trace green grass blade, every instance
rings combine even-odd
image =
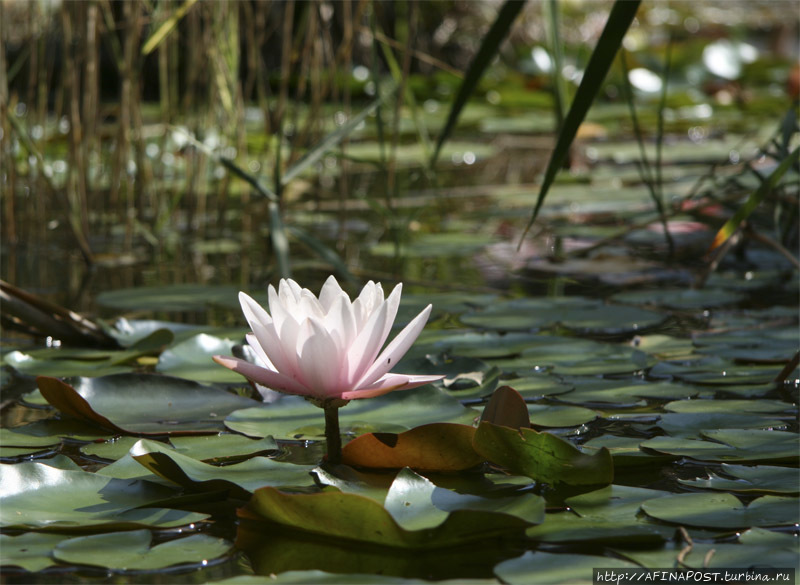
[[[641,0],[616,0],[600,38],[593,52],[579,87],[565,119],[554,150],[549,161],[542,186],[532,215],[523,233],[523,239],[535,221],[547,193],[568,154],[569,149],[586,114],[600,90],[607,73],[611,66],[626,33],[637,12]]]
[[[317,162],[317,161],[346,137],[373,112],[375,111],[382,102],[385,97],[379,96],[368,105],[364,110],[349,120],[339,128],[325,137],[316,145],[308,151],[293,165],[285,172],[281,178],[281,184],[284,186],[310,166]]]
[[[745,219],[751,214],[763,199],[777,184],[789,168],[800,160],[800,146],[798,146],[776,167],[767,180],[763,181],[761,185],[755,190],[752,193],[748,199],[722,227],[715,236],[714,240],[709,249],[709,252],[718,247],[728,239]]]
[[[454,128],[462,110],[477,86],[480,79],[496,54],[500,45],[507,36],[517,16],[525,4],[525,0],[506,0],[471,63],[451,107],[445,126],[438,138],[430,163],[430,168],[434,167],[443,145],[449,137]]]
[[[143,46],[141,52],[142,56],[146,56],[152,52],[168,35],[176,26],[178,22],[198,0],[186,0],[148,39]]]

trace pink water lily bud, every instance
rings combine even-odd
[[[244,292],[240,292],[239,299],[245,316],[252,330],[246,340],[264,365],[257,365],[235,357],[213,356],[216,362],[244,376],[255,383],[280,392],[304,396],[319,405],[378,396],[394,390],[405,390],[438,380],[444,376],[409,375],[388,372],[402,358],[421,332],[431,312],[430,304],[418,315],[384,348],[399,307],[402,285],[398,284],[386,299],[380,283],[368,282],[354,302],[342,289],[332,275],[324,283],[318,298],[291,279],[281,279],[277,292],[271,284],[269,288],[269,313]]]

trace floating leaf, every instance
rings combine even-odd
[[[41,392],[50,403],[66,414],[87,422],[94,423],[112,431],[135,434],[164,434],[213,433],[222,430],[224,417],[232,411],[254,404],[252,400],[231,394],[219,389],[176,378],[147,374],[120,374],[98,378],[79,378],[71,380],[71,385],[55,378],[41,376],[37,379]]]
[[[798,462],[798,446],[800,442],[796,433],[770,430],[748,429],[726,429],[724,430],[706,431],[701,434],[711,440],[703,440],[667,437],[656,437],[641,443],[642,447],[673,455],[689,457],[702,461],[741,462],[785,461],[790,462]]]
[[[695,310],[716,308],[739,303],[745,298],[743,294],[721,290],[717,290],[709,288],[700,290],[692,289],[680,289],[662,288],[654,290],[628,291],[615,294],[612,298],[616,302],[640,305],[656,305],[674,309]]]
[[[201,333],[173,346],[161,353],[156,368],[158,372],[177,377],[201,382],[236,383],[242,383],[242,377],[231,370],[220,366],[212,359],[214,355],[231,355],[233,346],[240,342],[229,339],[224,339]]]
[[[590,452],[594,449],[606,448],[611,452],[615,470],[623,468],[662,463],[677,458],[674,456],[648,452],[640,449],[641,439],[636,437],[624,437],[612,435],[601,435],[590,440],[583,444],[584,451]]]
[[[58,469],[41,463],[31,462],[0,466],[0,525],[7,528],[20,528],[74,532],[82,532],[112,529],[124,530],[145,527],[175,527],[204,520],[205,515],[177,510],[145,507],[173,495],[172,490],[147,482],[115,479],[83,471]]]
[[[203,310],[212,305],[219,305],[232,308],[237,306],[237,300],[238,289],[232,286],[223,285],[174,284],[169,285],[146,287],[139,287],[100,292],[96,300],[100,305],[123,311],[145,310],[160,311],[188,311]]]
[[[466,496],[437,487],[409,470],[405,470],[397,476],[390,489],[384,506],[367,497],[334,491],[311,494],[285,494],[273,488],[258,489],[246,507],[238,510],[243,522],[263,520],[328,538],[343,539],[381,546],[416,549],[448,547],[499,536],[517,534],[543,517],[544,500],[533,494],[503,498],[485,498]]]
[[[729,529],[737,529],[758,526],[785,526],[800,522],[800,515],[796,498],[772,496],[763,496],[754,500],[745,506],[740,500],[731,494],[701,493],[684,493],[664,496],[642,503],[642,509],[650,516],[664,521],[683,525]]]
[[[578,486],[610,484],[613,478],[613,465],[611,456],[607,449],[602,449],[593,455],[584,454],[576,447],[564,439],[545,432],[540,433],[532,429],[512,429],[482,422],[476,432],[473,444],[476,451],[490,461],[507,468],[513,473],[523,474],[537,481],[553,484],[564,484]]]
[[[601,489],[567,499],[568,510],[548,515],[543,523],[526,531],[527,536],[541,541],[561,543],[570,542],[597,542],[607,546],[612,543],[634,543],[639,545],[645,542],[657,543],[662,542],[671,535],[671,530],[642,520],[637,516],[642,502],[668,493],[667,492],[627,486],[611,485]]]
[[[342,451],[342,462],[348,465],[373,468],[396,469],[407,467],[421,470],[460,471],[474,466],[484,460],[472,449],[472,440],[475,431],[474,427],[449,423],[433,423],[420,426],[400,434],[382,433],[373,433],[362,435],[345,445]]]
[[[516,390],[509,386],[502,386],[494,391],[489,401],[482,412],[480,420],[492,423],[496,425],[508,427],[516,429],[523,428],[530,428],[531,423],[528,411],[528,407],[523,398]]]
[[[665,410],[681,413],[781,413],[797,409],[788,403],[775,400],[712,400],[683,400],[670,402],[663,406]]]
[[[586,408],[574,406],[539,404],[529,404],[528,408],[531,424],[536,427],[547,427],[551,428],[560,427],[571,427],[581,425],[589,422],[599,417],[597,412]]]
[[[131,450],[131,455],[144,467],[159,476],[192,491],[231,492],[232,497],[248,499],[250,493],[263,486],[308,486],[313,483],[309,474],[314,467],[280,462],[262,457],[255,457],[240,463],[220,467],[207,464],[181,454],[161,443],[148,440],[139,440]]]
[[[471,424],[478,413],[462,406],[459,401],[444,391],[430,385],[406,391],[389,393],[373,399],[352,401],[339,410],[341,433],[362,434],[369,432],[401,432],[420,425],[436,422],[450,422]],[[324,418],[321,410],[300,397],[284,396],[280,400],[262,407],[237,411],[228,416],[225,423],[231,430],[253,437],[263,437],[271,435],[277,439],[324,438]]]
[[[572,584],[591,581],[593,570],[600,567],[612,569],[624,569],[637,568],[635,564],[614,558],[599,556],[572,554],[556,554],[538,551],[534,552],[529,551],[519,557],[502,562],[494,568],[495,574],[505,583],[512,585],[529,585],[533,583],[545,583],[549,585]]]
[[[154,570],[185,563],[205,564],[209,561],[227,553],[232,546],[224,540],[204,534],[195,534],[152,546],[152,536],[149,530],[124,531],[71,538],[58,544],[53,551],[54,557],[62,562],[80,565],[97,566],[115,570]]]
[[[12,566],[19,567],[31,573],[37,572],[57,564],[51,553],[55,546],[69,537],[63,535],[47,534],[29,532],[15,536],[0,534],[0,547],[2,551],[2,566],[7,567]]]
[[[722,477],[712,472],[707,479],[698,478],[693,480],[679,479],[682,484],[698,488],[744,493],[761,493],[796,494],[800,493],[800,485],[798,485],[798,469],[763,465],[751,466],[723,464],[721,469],[724,474],[732,477],[733,479]]]

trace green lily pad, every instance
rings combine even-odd
[[[779,547],[767,545],[744,545],[739,543],[708,543],[694,542],[691,548],[683,542],[679,543],[671,543],[660,549],[651,550],[633,549],[612,549],[614,553],[649,569],[661,569],[668,567],[684,566],[697,569],[704,568],[711,569],[765,567],[779,567],[788,568],[797,566],[797,545]]]
[[[98,457],[103,459],[118,460],[127,454],[132,446],[139,440],[135,437],[123,436],[119,436],[110,439],[106,441],[89,443],[80,447],[80,451],[85,455]]]
[[[601,489],[567,499],[568,510],[547,515],[544,523],[528,529],[526,533],[528,537],[545,542],[559,543],[576,542],[588,543],[595,542],[607,546],[613,543],[621,544],[628,543],[640,545],[646,542],[653,544],[661,542],[670,537],[672,531],[661,526],[644,521],[637,516],[642,502],[669,493],[662,491],[616,485],[611,485]]]
[[[791,525],[800,521],[800,513],[797,499],[789,497],[763,496],[754,500],[746,506],[737,498],[731,494],[703,493],[685,493],[663,496],[643,503],[642,508],[649,516],[668,522],[683,525],[729,529],[737,529],[758,526],[782,526]]]
[[[138,287],[101,292],[96,299],[100,305],[123,311],[145,310],[160,311],[187,311],[202,310],[211,305],[219,305],[229,307],[237,307],[237,301],[238,289],[232,286],[221,285],[174,284],[170,285],[147,287]]]
[[[115,570],[155,570],[178,564],[187,563],[205,564],[211,560],[226,554],[231,548],[231,544],[222,539],[203,534],[195,534],[152,546],[152,536],[149,530],[135,530],[123,532],[115,532],[77,537],[60,542],[53,551],[54,557],[62,562],[79,565],[97,566]]]
[[[540,336],[537,334],[521,332],[500,333],[494,332],[477,332],[469,331],[461,333],[448,335],[432,344],[438,351],[446,351],[452,355],[467,357],[492,358],[509,356],[521,353],[525,349]]]
[[[132,434],[164,434],[209,433],[222,431],[224,417],[232,411],[254,404],[252,400],[231,394],[222,390],[177,378],[148,374],[121,374],[97,378],[79,378],[70,380],[71,385],[55,378],[39,377],[37,381],[43,394],[49,402],[63,412],[80,420],[97,424],[113,431]]]
[[[277,450],[278,446],[275,440],[271,437],[255,440],[242,435],[229,433],[221,433],[216,435],[196,436],[177,436],[171,437],[170,442],[176,451],[191,458],[209,462],[217,462],[246,457],[271,451]]]
[[[122,530],[146,527],[173,527],[202,521],[206,515],[176,510],[146,507],[172,495],[172,490],[147,482],[115,479],[83,471],[58,469],[41,463],[31,462],[0,466],[0,525],[7,528],[20,528],[69,532],[86,532],[113,529]]]
[[[689,412],[685,413],[667,413],[660,416],[657,426],[673,437],[681,437],[700,436],[706,429],[785,429],[787,424],[772,416],[765,416],[745,414],[741,413],[737,414],[721,413]]]
[[[507,468],[513,473],[521,474],[546,483],[579,486],[610,484],[613,479],[613,465],[610,453],[604,448],[592,455],[587,455],[566,440],[546,432],[540,433],[532,429],[514,429],[481,422],[472,442],[476,451],[490,461]]]
[[[564,395],[573,389],[572,385],[564,382],[558,377],[545,374],[534,375],[508,380],[505,382],[527,399],[536,398],[547,396],[559,395],[559,399],[563,399]]]
[[[783,413],[797,409],[788,403],[775,400],[681,400],[668,403],[664,407],[667,411],[683,413]]]
[[[52,557],[52,550],[59,543],[69,538],[68,536],[43,533],[29,532],[15,536],[0,534],[0,549],[2,549],[2,559],[0,563],[3,567],[15,566],[32,573],[40,571],[56,564],[56,560]]]
[[[339,410],[341,432],[356,435],[372,432],[401,432],[420,425],[436,422],[451,422],[469,424],[478,416],[477,412],[464,406],[455,398],[433,386],[429,385],[407,391],[395,392],[367,400],[355,400]],[[253,437],[263,437],[271,435],[277,439],[324,438],[324,418],[322,410],[299,397],[283,396],[280,400],[259,408],[251,408],[234,412],[226,418],[225,425],[232,430]]]
[[[212,360],[214,355],[232,355],[233,346],[241,342],[228,339],[224,339],[201,333],[173,346],[161,353],[155,371],[172,376],[207,383],[242,383],[242,376],[227,368],[222,367]]]
[[[504,498],[483,498],[459,494],[437,487],[428,480],[406,469],[400,472],[392,484],[383,505],[370,498],[329,488],[324,492],[312,494],[285,494],[273,488],[258,489],[246,507],[238,511],[244,523],[263,521],[326,537],[397,548],[424,549],[448,547],[505,535],[519,535],[526,528],[544,517],[544,499],[534,494]]]
[[[261,457],[254,457],[243,462],[219,467],[207,464],[182,454],[161,443],[148,440],[140,440],[131,449],[131,456],[153,473],[191,491],[209,491],[216,492],[229,491],[234,498],[249,499],[249,493],[264,486],[301,487],[314,485],[310,473],[315,467],[281,462]]]
[[[487,329],[503,331],[525,331],[550,325],[559,322],[563,315],[572,310],[579,310],[585,308],[595,308],[600,305],[598,301],[577,297],[566,297],[549,299],[520,299],[496,303],[480,311],[471,311],[460,316],[460,321],[467,325]]]
[[[641,438],[635,437],[627,437],[611,435],[601,435],[590,440],[582,445],[585,451],[590,452],[595,449],[605,448],[610,451],[614,464],[615,470],[623,468],[660,463],[677,458],[673,456],[647,452],[640,449]]]
[[[796,494],[800,493],[800,486],[798,482],[800,475],[799,469],[764,465],[750,466],[723,464],[721,468],[722,473],[732,478],[722,477],[712,472],[707,479],[698,478],[693,480],[678,479],[682,484],[698,488],[744,493],[754,493]]]
[[[572,403],[592,404],[604,403],[636,406],[641,398],[664,400],[679,398],[695,397],[708,392],[698,387],[668,382],[650,382],[626,380],[601,380],[589,378],[579,378],[567,377],[564,382],[571,382],[575,387],[574,391],[558,397],[562,401]]]
[[[587,423],[599,417],[597,412],[586,408],[575,406],[536,404],[528,404],[527,407],[532,426],[556,428],[557,427],[572,427]]]
[[[612,299],[616,302],[638,305],[655,305],[674,309],[691,310],[709,309],[737,304],[745,298],[743,294],[723,290],[708,288],[700,290],[688,289],[677,289],[661,288],[663,289],[622,292],[613,295]]]
[[[668,437],[656,437],[640,443],[642,447],[673,455],[688,457],[702,461],[739,462],[761,462],[765,461],[798,462],[798,451],[799,438],[796,433],[772,430],[750,429],[722,429],[724,430],[705,431],[701,434],[709,440]]]
[[[158,352],[172,340],[172,334],[164,329],[152,333],[124,350],[112,350],[73,348],[64,347],[40,349],[27,352],[13,351],[3,356],[3,362],[26,374],[64,377],[81,375],[97,377],[132,371],[137,358]]]
[[[538,551],[534,552],[528,551],[522,556],[499,563],[494,569],[495,574],[505,583],[512,585],[529,585],[533,583],[539,583],[551,585],[585,583],[592,583],[593,568],[625,569],[636,568],[635,564],[614,558],[598,556],[565,553],[559,554]]]

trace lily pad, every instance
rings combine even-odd
[[[722,473],[731,478],[723,477],[712,472],[707,479],[698,478],[693,480],[678,479],[681,484],[699,488],[742,493],[753,493],[796,494],[800,493],[800,486],[798,482],[800,475],[799,469],[764,465],[750,466],[723,464],[721,468]]]
[[[475,450],[489,461],[507,468],[513,473],[521,474],[546,483],[579,486],[610,484],[613,479],[613,465],[611,455],[605,448],[592,455],[587,455],[566,440],[546,432],[540,433],[532,429],[513,429],[482,422],[476,432],[473,443]]]
[[[339,410],[341,433],[357,435],[372,432],[401,432],[420,425],[436,422],[449,422],[471,424],[478,413],[461,405],[459,401],[444,391],[430,385],[406,391],[390,393],[370,400],[355,400]],[[234,412],[226,418],[225,423],[231,430],[253,437],[263,437],[271,435],[277,439],[324,438],[324,418],[323,411],[300,397],[284,396],[279,400],[259,408],[251,408]]]
[[[29,532],[15,536],[0,534],[0,549],[2,549],[2,560],[0,564],[5,567],[13,566],[18,567],[32,573],[40,571],[56,564],[55,560],[52,555],[53,548],[59,543],[69,538],[68,536],[43,533]]]
[[[216,492],[229,491],[234,498],[249,499],[249,493],[261,487],[272,486],[289,487],[314,485],[310,473],[315,467],[280,462],[262,457],[255,457],[240,463],[220,467],[207,464],[181,454],[161,443],[148,440],[140,440],[131,449],[131,456],[153,473],[191,491],[207,491]]]
[[[40,389],[47,400],[64,413],[86,422],[94,423],[116,432],[135,434],[181,434],[212,433],[222,431],[224,417],[231,412],[253,404],[252,400],[231,394],[222,390],[177,378],[147,374],[121,374],[97,378],[79,378],[70,380],[71,385],[58,379],[42,376],[37,379]]]
[[[460,471],[474,466],[484,460],[472,448],[472,441],[475,430],[472,426],[447,423],[433,423],[420,426],[400,434],[380,433],[362,435],[345,445],[342,451],[342,459],[343,463],[360,467],[395,469],[406,467],[422,470],[451,471]]]
[[[533,494],[503,498],[483,498],[463,495],[440,488],[409,470],[404,470],[398,475],[390,488],[383,506],[369,497],[332,490],[314,494],[285,494],[273,488],[264,488],[257,491],[246,507],[239,510],[240,516],[245,523],[261,520],[314,534],[383,546],[411,549],[439,548],[460,545],[502,535],[519,535],[525,528],[543,519],[544,499]]]
[[[125,530],[147,527],[167,528],[198,522],[206,518],[203,514],[146,506],[172,496],[173,490],[147,482],[115,479],[83,471],[58,469],[41,463],[31,462],[0,466],[0,525],[7,528],[20,528],[69,532],[87,532],[112,529]]]
[[[222,367],[212,360],[214,355],[231,355],[233,346],[240,342],[229,339],[225,339],[201,333],[173,346],[161,353],[155,370],[168,375],[200,382],[235,383],[242,383],[242,376],[227,368]]]
[[[701,434],[709,440],[668,437],[657,437],[640,443],[642,447],[673,455],[688,457],[703,461],[738,462],[761,462],[765,461],[782,462],[797,462],[800,457],[798,453],[799,440],[797,433],[771,430],[749,429],[722,429],[724,430],[705,431]]]
[[[615,470],[628,467],[634,467],[665,462],[676,458],[676,456],[648,452],[640,449],[641,438],[635,437],[627,437],[612,435],[601,435],[590,440],[583,444],[584,450],[590,453],[592,449],[606,448],[610,451],[614,464]]]
[[[796,411],[795,407],[787,403],[775,400],[682,400],[669,403],[663,406],[668,411],[682,413],[767,413],[773,414]]]
[[[494,569],[496,575],[505,583],[512,585],[529,585],[533,583],[539,583],[551,585],[586,583],[592,583],[593,570],[599,567],[613,569],[624,569],[637,568],[635,564],[614,558],[598,556],[565,553],[559,554],[538,551],[534,552],[529,551],[519,557],[499,563]]]
[[[644,502],[641,508],[651,517],[668,522],[683,525],[729,529],[738,529],[756,526],[785,526],[800,522],[800,513],[797,499],[789,497],[763,496],[754,500],[745,506],[740,500],[731,494],[703,493],[685,493],[665,496]]]
[[[709,288],[700,290],[688,289],[679,289],[661,288],[663,289],[622,292],[613,295],[612,299],[617,302],[638,305],[655,305],[674,309],[691,310],[698,310],[715,308],[737,304],[744,299],[744,295],[734,292]]]
[[[557,405],[535,404],[529,404],[528,408],[531,424],[536,427],[547,427],[551,428],[560,427],[571,427],[585,424],[599,417],[598,413],[589,409],[577,406]]]
[[[139,287],[100,292],[96,300],[100,305],[123,311],[145,310],[160,311],[191,311],[202,310],[212,305],[219,305],[229,307],[237,307],[237,300],[238,289],[232,286],[221,285],[174,284],[170,285],[147,287]]]
[[[53,552],[54,557],[60,561],[72,564],[97,566],[115,570],[154,570],[185,563],[205,564],[209,561],[226,554],[231,549],[231,544],[222,539],[203,534],[195,534],[152,546],[152,536],[149,530],[136,530],[124,532],[115,532],[77,537],[61,542],[56,546]]]

